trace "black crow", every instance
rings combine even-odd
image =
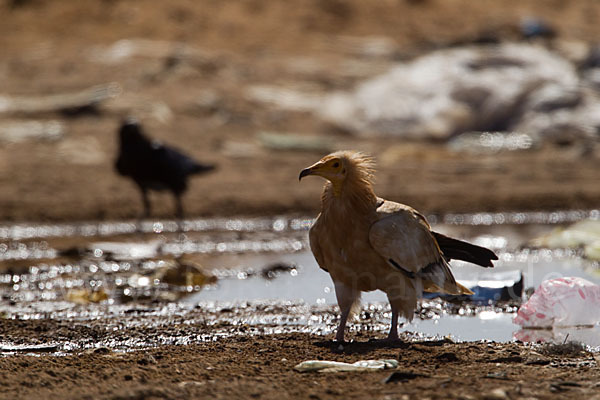
[[[173,193],[176,203],[176,214],[178,218],[183,218],[183,209],[181,201],[181,196],[187,188],[187,179],[189,175],[203,173],[213,170],[215,166],[200,163],[172,147],[167,146],[149,138],[145,135],[139,122],[134,119],[126,119],[119,128],[120,149],[116,164],[116,169],[120,175],[130,177],[138,186],[141,192],[144,208],[145,218],[150,215],[150,203],[148,197],[148,190],[169,190]]]

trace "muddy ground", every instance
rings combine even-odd
[[[88,1],[0,0],[0,96],[36,96],[75,92],[96,85],[117,81],[121,95],[91,108],[53,112],[0,113],[0,122],[29,120],[61,122],[65,128],[61,139],[31,140],[0,143],[0,222],[133,219],[141,214],[141,201],[132,183],[115,175],[116,130],[122,117],[133,114],[142,119],[150,135],[180,147],[196,158],[219,165],[216,173],[193,179],[184,200],[187,216],[271,215],[283,213],[316,214],[321,183],[315,179],[297,184],[298,171],[320,158],[327,151],[275,151],[262,146],[256,135],[265,130],[331,138],[331,148],[349,148],[371,152],[378,160],[377,190],[380,195],[410,204],[426,213],[481,211],[598,208],[600,156],[575,144],[563,146],[548,143],[538,150],[471,156],[450,151],[443,143],[419,142],[405,143],[383,138],[365,140],[337,130],[307,114],[273,111],[246,98],[246,87],[266,83],[331,90],[351,88],[358,81],[381,72],[394,60],[407,59],[433,49],[493,36],[501,40],[519,40],[518,26],[522,17],[536,15],[551,23],[561,40],[594,43],[600,36],[600,3],[593,0],[563,1],[535,0],[407,0],[368,2],[360,0],[210,1],[92,0]],[[470,398],[600,398],[600,366],[591,354],[546,355],[527,345],[480,343],[458,344],[441,342],[384,345],[367,342],[373,335],[360,336],[340,351],[330,336],[299,334],[243,336],[129,352],[115,352],[105,349],[56,355],[16,355],[0,358],[0,398],[102,398],[113,399],[206,398],[379,398],[383,399]],[[392,358],[400,361],[398,382],[382,383],[392,372],[326,374],[294,372],[293,366],[301,361],[318,358],[351,362],[361,359]],[[112,65],[94,61],[94,54],[119,40],[139,38],[183,43],[196,51],[194,58],[179,60],[176,45],[161,53],[128,58]],[[56,326],[44,321],[4,321],[0,341],[36,342],[52,336]],[[393,54],[368,64],[360,52],[360,37],[385,37],[397,44]],[[173,205],[167,194],[153,195],[154,216],[172,217]],[[61,326],[62,330],[93,341],[98,332]],[[181,330],[201,331],[211,328],[182,325]],[[349,61],[356,68],[339,73]]]
[[[503,399],[599,398],[600,361],[589,353],[568,352],[561,354],[541,348],[535,349],[516,344],[475,343],[455,344],[444,340],[429,342],[399,343],[392,345],[368,341],[368,337],[361,337],[361,342],[340,346],[327,338],[302,333],[265,336],[228,338],[206,343],[197,343],[184,346],[167,346],[129,353],[117,353],[101,348],[75,356],[26,356],[0,359],[0,382],[3,388],[0,398],[154,399],[199,398],[234,398],[269,399],[292,398],[318,399],[354,398],[395,399]],[[328,373],[313,372],[299,373],[292,368],[300,362],[313,359],[332,360],[347,362],[369,359],[399,359],[400,367],[395,371]]]

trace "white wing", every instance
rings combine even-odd
[[[425,218],[417,212],[409,207],[394,202],[385,202],[378,210],[381,218],[370,227],[369,238],[372,248],[385,259],[391,267],[395,268],[411,278],[422,278],[425,291],[442,291],[455,294],[462,293],[467,289],[457,285]]]

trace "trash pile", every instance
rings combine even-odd
[[[494,45],[457,47],[435,51],[406,63],[399,64],[384,74],[365,80],[352,91],[320,94],[299,92],[270,87],[251,87],[247,96],[256,101],[267,102],[281,108],[299,111],[310,111],[338,127],[359,135],[369,136],[378,135],[425,139],[448,139],[461,133],[478,132],[510,132],[519,134],[518,138],[502,145],[518,149],[530,147],[538,141],[545,140],[562,143],[578,140],[595,140],[600,122],[600,102],[594,89],[593,74],[579,71],[574,62],[542,46],[529,43],[505,43]]]

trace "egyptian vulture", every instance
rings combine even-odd
[[[473,294],[470,290],[455,281],[448,263],[450,259],[459,259],[485,267],[493,267],[492,261],[498,258],[491,250],[448,237],[433,231],[424,216],[409,206],[380,198],[373,192],[372,179],[374,171],[372,158],[362,153],[351,151],[339,151],[324,157],[316,163],[300,172],[299,179],[313,174],[327,179],[321,197],[321,211],[309,233],[310,247],[319,266],[331,275],[341,313],[336,339],[343,342],[346,322],[353,305],[359,300],[361,291],[381,290],[386,293],[392,310],[392,317],[388,340],[398,340],[397,324],[399,315],[411,321],[419,299],[423,292],[440,292],[450,294]]]

